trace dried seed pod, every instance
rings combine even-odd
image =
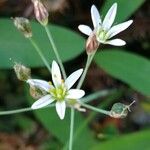
[[[18,79],[22,81],[25,81],[29,79],[30,77],[31,79],[31,72],[30,68],[28,68],[21,64],[16,63],[14,66],[14,69]]]
[[[46,91],[45,91],[38,87],[34,86],[31,86],[30,84],[30,94],[34,99],[38,99],[42,97],[47,94]]]
[[[23,33],[26,38],[28,38],[32,37],[32,32],[30,23],[28,19],[21,17],[15,17],[14,19],[13,17],[14,24],[17,28],[17,29]]]

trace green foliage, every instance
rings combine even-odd
[[[93,148],[91,149],[94,150],[113,150],[111,149],[118,150],[142,150],[140,149],[145,150],[149,150],[150,146],[149,148],[150,131],[150,130],[145,130],[147,131],[141,131],[136,133],[128,134],[124,136],[120,137],[119,135],[119,137],[115,137],[115,138],[106,142],[101,143],[97,145]]]
[[[19,62],[25,65],[27,65],[33,67],[37,67],[42,66],[44,65],[41,59],[33,47],[28,40],[29,39],[25,39],[23,35],[17,30],[13,24],[13,21],[9,19],[1,19],[0,22],[0,31],[1,35],[0,42],[0,68],[11,68],[13,64],[12,61],[14,62]],[[64,62],[65,61],[72,59],[79,55],[83,50],[84,41],[85,41],[81,36],[74,32],[66,28],[54,25],[49,25],[50,29],[59,52],[61,54],[61,58]],[[36,41],[42,50],[49,63],[51,64],[52,60],[55,59],[54,53],[49,42],[46,34],[43,28],[38,23],[34,22],[32,22],[33,37]],[[12,60],[11,62],[10,59]]]
[[[148,96],[150,96],[150,61],[143,57],[136,54],[133,54],[128,52],[122,51],[118,49],[114,49],[116,50],[110,50],[97,53],[96,57],[95,58],[96,63],[111,75],[116,78],[121,80],[124,82],[125,82],[140,92]]]
[[[100,11],[103,16],[105,16],[105,15],[110,7],[111,7],[114,2],[116,2],[118,4],[118,8],[117,12],[118,12],[116,16],[115,22],[121,22],[127,19],[142,5],[145,1],[146,0],[114,0],[116,1],[112,0],[106,0],[103,7],[102,6],[102,10]]]

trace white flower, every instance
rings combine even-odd
[[[116,39],[110,40],[109,39],[113,37],[127,28],[132,24],[133,20],[130,20],[119,24],[112,27],[111,27],[114,21],[116,15],[117,7],[117,3],[114,3],[108,11],[103,21],[102,22],[101,17],[95,5],[92,5],[91,10],[91,16],[94,28],[93,32],[92,30],[89,26],[85,25],[79,25],[79,27],[78,27],[81,32],[89,36],[90,36],[95,33],[97,41],[104,44],[108,44],[118,46],[122,46],[126,44],[126,42],[120,39]]]
[[[33,109],[37,109],[45,106],[53,102],[54,101],[56,101],[56,110],[61,120],[62,119],[63,119],[65,115],[66,105],[66,101],[74,99],[78,100],[79,99],[84,96],[85,92],[83,90],[75,89],[70,89],[79,78],[81,75],[83,71],[83,69],[80,69],[74,72],[64,81],[62,79],[60,69],[58,65],[54,60],[52,63],[52,80],[54,85],[53,86],[51,82],[43,81],[45,80],[33,79],[28,79],[27,82],[28,83],[32,86],[38,87],[47,92],[47,94],[38,100],[34,103],[33,104],[31,108]]]

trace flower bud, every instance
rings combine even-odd
[[[116,118],[125,118],[127,116],[128,112],[129,110],[130,112],[130,106],[134,103],[136,102],[134,100],[130,105],[126,105],[121,103],[115,103],[112,107],[110,112],[110,116]]]
[[[13,17],[14,23],[14,24],[17,28],[17,29],[23,33],[26,38],[28,38],[32,37],[32,32],[29,20],[25,18],[21,17],[15,17],[14,19]]]
[[[45,91],[38,87],[34,86],[31,86],[30,84],[30,94],[34,99],[38,99],[44,96],[45,94],[46,96],[46,91]]]
[[[15,63],[17,64],[14,65],[14,69],[18,79],[22,81],[24,81],[28,80],[31,76],[31,70],[28,68],[20,64]]]
[[[32,2],[34,6],[34,10],[35,16],[39,23],[41,23],[41,25],[46,26],[48,22],[48,17],[49,15],[47,10],[43,4],[42,4],[40,0],[32,0]]]
[[[87,54],[90,54],[94,52],[98,49],[99,45],[99,43],[96,38],[96,36],[97,35],[93,34],[89,36],[86,43],[86,50]]]

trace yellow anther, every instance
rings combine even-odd
[[[52,85],[52,82],[51,81],[47,82],[50,84],[48,85]]]

